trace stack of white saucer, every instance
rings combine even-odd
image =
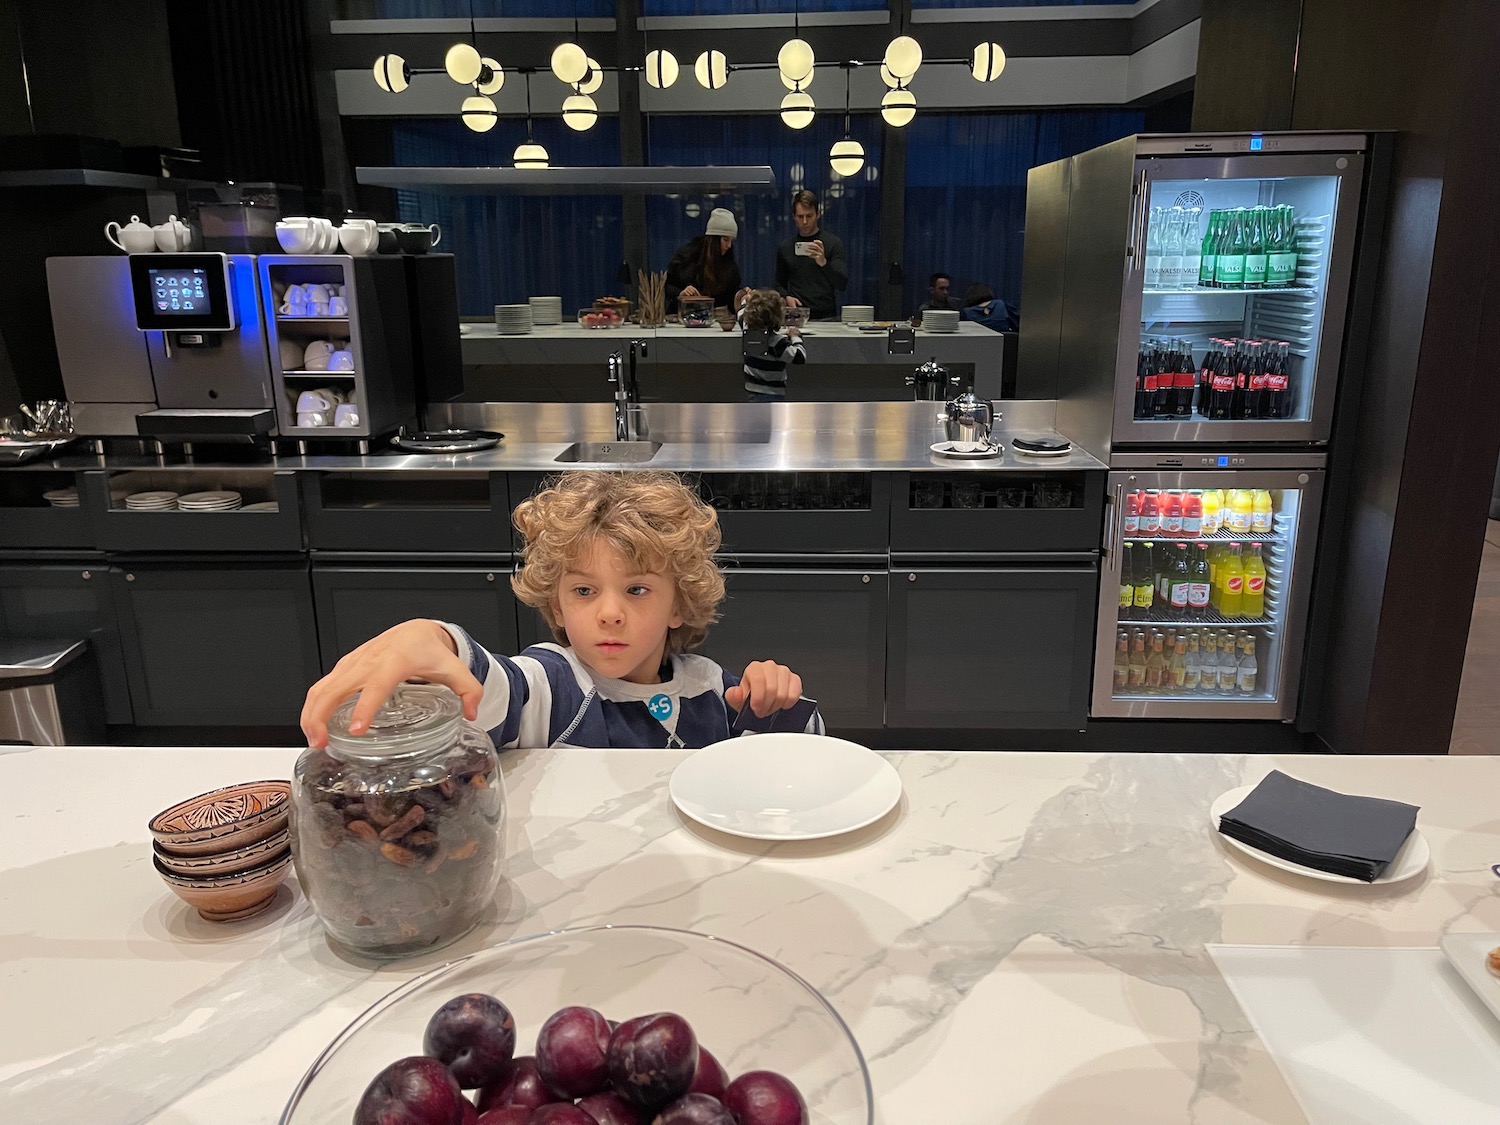
[[[532,316],[533,325],[560,325],[562,318],[562,296],[540,296],[528,298]]]
[[[841,311],[841,320],[846,323],[868,322],[874,319],[874,305],[855,305],[851,304],[843,307]]]
[[[494,306],[495,323],[500,334],[520,334],[529,333],[533,326],[532,307],[528,304],[513,304]]]
[[[170,491],[143,491],[126,496],[125,507],[132,511],[163,511],[177,509],[180,494]]]
[[[239,509],[243,503],[241,494],[234,491],[205,491],[181,496],[177,501],[178,510],[197,512],[222,511]]]
[[[275,501],[265,501],[244,505],[241,510],[247,512],[279,512],[279,504]]]
[[[43,492],[43,497],[51,506],[59,508],[80,508],[80,500],[75,488],[69,487]]]
[[[956,310],[947,310],[931,309],[923,313],[922,327],[930,332],[941,333],[957,333],[960,320],[960,313]]]

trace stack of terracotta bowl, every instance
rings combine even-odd
[[[209,921],[231,921],[251,917],[270,906],[292,863],[289,837],[290,785],[287,781],[269,780],[237,784],[196,796],[162,811],[149,822],[156,870],[174,892]]]

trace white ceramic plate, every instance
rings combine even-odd
[[[871,825],[899,802],[903,788],[895,769],[883,758],[867,748],[842,739],[801,733],[771,733],[734,738],[705,747],[677,766],[671,778],[668,792],[681,813],[700,824],[729,834],[754,839],[783,841],[821,839]]]
[[[1000,451],[998,447],[993,446],[983,450],[977,451],[960,450],[951,447],[953,443],[945,442],[940,442],[929,446],[932,452],[941,456],[960,459],[980,459],[998,456]]]
[[[1324,881],[1366,886],[1389,884],[1406,880],[1425,871],[1430,860],[1430,847],[1418,828],[1414,829],[1386,871],[1372,883],[1300,865],[1272,855],[1218,832],[1220,817],[1235,807],[1251,793],[1256,786],[1243,786],[1224,793],[1212,803],[1209,811],[1211,827],[1225,843],[1258,860],[1281,870]]]
[[[1488,969],[1487,954],[1500,945],[1500,933],[1450,933],[1440,941],[1441,950],[1456,970],[1495,1016],[1500,1020],[1500,977]]]

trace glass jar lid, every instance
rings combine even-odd
[[[435,684],[401,684],[376,713],[364,735],[353,735],[348,728],[358,696],[348,699],[335,711],[328,724],[330,751],[341,757],[375,761],[409,756],[452,744],[462,717],[462,702],[449,688]]]

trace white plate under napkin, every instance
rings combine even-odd
[[[812,840],[842,834],[874,823],[899,803],[903,788],[895,770],[884,758],[863,746],[842,739],[802,733],[768,733],[728,739],[701,749],[675,768],[668,787],[672,800],[685,816],[704,825],[732,835],[761,840]]]

